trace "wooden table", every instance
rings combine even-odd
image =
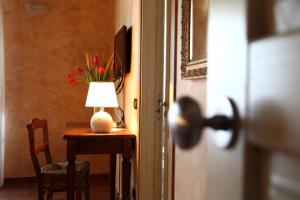
[[[64,132],[63,137],[67,142],[67,159],[68,163],[67,172],[67,180],[68,184],[67,199],[72,200],[74,199],[75,179],[75,165],[76,155],[89,154],[110,154],[112,159],[111,164],[111,200],[113,200],[115,195],[115,176],[114,178],[115,170],[115,160],[116,154],[120,153],[123,155],[122,170],[122,200],[130,200],[130,180],[131,166],[130,162],[131,156],[131,152],[134,148],[135,142],[135,135],[131,133],[126,129],[113,128],[111,132],[106,134],[96,133],[92,132],[88,123],[68,123]]]

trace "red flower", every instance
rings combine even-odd
[[[76,85],[76,80],[69,80],[68,82],[69,86],[73,86]]]
[[[97,72],[101,73],[105,72],[105,67],[99,67],[97,70]]]
[[[69,78],[74,78],[75,76],[75,74],[74,73],[70,73],[66,76]]]
[[[93,58],[93,62],[95,65],[99,65],[99,60],[98,56],[94,56]]]
[[[81,67],[77,67],[76,70],[81,76],[83,73],[83,69]]]

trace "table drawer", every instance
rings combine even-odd
[[[75,143],[76,149],[76,154],[103,154],[118,153],[122,153],[123,149],[123,140],[117,138],[113,140],[111,139],[107,139],[107,140],[102,138],[101,140],[89,139],[81,139],[76,141]]]

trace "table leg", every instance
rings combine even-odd
[[[116,169],[116,154],[110,154],[110,199],[113,200],[115,199],[115,185]]]
[[[125,140],[123,144],[124,145],[123,154],[122,171],[122,200],[130,200],[130,184],[131,166],[130,160],[131,156],[131,140]]]
[[[76,172],[74,147],[74,144],[71,142],[73,141],[68,141],[67,144],[67,159],[68,163],[67,170],[67,200],[74,200],[75,181]]]
[[[130,178],[131,168],[130,157],[128,156],[123,156],[122,171],[122,199],[125,200],[130,200]]]

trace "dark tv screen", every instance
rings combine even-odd
[[[123,26],[117,33],[115,36],[114,41],[114,56],[115,70],[120,71],[118,70],[122,69],[122,73],[125,74],[130,72],[130,56],[131,48],[130,50],[131,39],[131,35],[129,31],[127,30],[126,26]]]

